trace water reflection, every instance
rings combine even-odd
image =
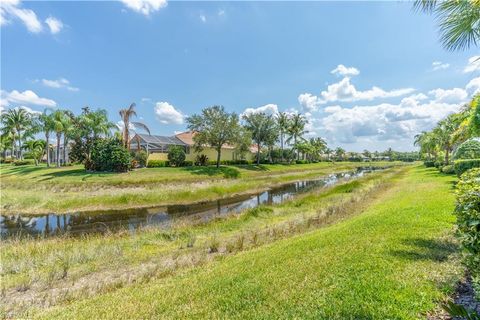
[[[212,201],[182,205],[171,205],[162,207],[104,211],[94,212],[41,215],[37,216],[17,215],[2,215],[0,218],[1,238],[5,239],[14,236],[30,235],[35,237],[40,236],[52,236],[64,234],[75,235],[80,235],[88,233],[102,233],[108,231],[113,231],[127,228],[133,232],[137,229],[150,225],[167,228],[174,222],[184,219],[191,223],[208,221],[216,217],[238,213],[246,209],[266,204],[278,204],[290,200],[294,195],[314,189],[331,186],[341,181],[357,178],[379,168],[359,168],[355,171],[333,174],[314,180],[308,180],[285,184],[254,195],[243,195]]]

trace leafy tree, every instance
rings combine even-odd
[[[47,163],[47,167],[50,167],[51,162],[49,149],[50,133],[55,130],[54,129],[54,125],[53,116],[49,113],[49,109],[45,109],[43,113],[39,116],[39,124],[42,132],[44,132],[45,136],[45,150]]]
[[[215,149],[217,153],[217,159],[216,166],[219,167],[221,155],[221,147],[227,144],[236,144],[238,140],[240,129],[239,120],[237,114],[233,113],[228,113],[225,111],[223,106],[214,106],[203,109],[201,114],[195,114],[187,118],[188,128],[196,134],[193,136],[195,150],[199,152],[203,150],[204,146],[209,146]]]
[[[85,164],[87,170],[102,171],[125,172],[131,168],[131,157],[129,152],[123,145],[122,140],[115,138],[99,138],[95,140],[90,162]]]
[[[16,153],[16,157],[20,159],[22,158],[22,153],[21,149],[23,134],[32,124],[32,114],[23,108],[15,108],[13,109],[8,109],[7,111],[3,111],[0,117],[1,122],[3,126],[4,133],[9,133],[12,139],[13,153]],[[18,142],[18,150],[15,144],[15,142]]]
[[[341,147],[337,147],[335,150],[335,155],[336,159],[340,161],[344,159],[346,155],[346,151],[342,148]]]
[[[279,130],[280,142],[282,152],[281,153],[281,161],[284,162],[284,138],[286,133],[287,133],[290,126],[290,116],[285,112],[279,112],[276,118]]]
[[[293,143],[294,147],[298,145],[299,140],[303,140],[302,136],[308,132],[306,130],[305,132],[305,127],[308,122],[304,116],[298,113],[295,113],[291,118],[291,120],[289,125],[288,130],[287,130],[290,136],[287,140],[286,142],[289,143],[293,140]],[[299,154],[297,151],[297,160],[299,160]]]
[[[324,139],[320,137],[315,137],[317,138],[310,138],[309,142],[312,147],[312,159],[310,160],[318,160],[320,159],[320,155],[324,153],[327,148],[327,144],[325,140]]]
[[[460,145],[457,149],[454,155],[455,159],[479,159],[480,157],[480,141],[476,140],[468,140]]]
[[[36,165],[37,167],[39,163],[45,152],[45,146],[46,142],[42,140],[28,140],[30,141],[26,141],[23,147],[27,150],[34,160]]]
[[[365,149],[362,154],[363,154],[363,156],[369,159],[370,159],[372,155],[371,152]]]
[[[439,24],[442,45],[448,50],[464,50],[474,46],[476,47],[480,41],[480,2],[477,0],[416,0],[414,4],[415,8],[424,12],[435,15]]]
[[[128,108],[122,109],[119,112],[119,114],[123,123],[122,133],[122,137],[124,145],[127,149],[130,149],[130,137],[129,139],[130,124],[143,129],[144,130],[150,135],[150,131],[148,127],[144,124],[140,122],[134,122],[130,120],[134,117],[132,116],[137,116],[135,109],[136,104],[132,103]]]
[[[276,123],[274,119],[264,113],[252,113],[243,116],[245,123],[245,128],[252,133],[252,139],[257,146],[257,165],[261,164],[260,163],[260,153],[262,145],[272,146],[277,139],[278,135],[278,128]]]
[[[64,110],[56,110],[52,115],[53,126],[53,130],[56,134],[56,167],[60,167],[60,146],[62,135],[70,125],[71,120],[67,114]],[[66,148],[65,144],[63,148]]]
[[[178,167],[182,166],[184,162],[186,157],[184,147],[180,146],[173,145],[168,148],[168,158],[170,165],[174,165],[174,166]]]
[[[249,153],[252,143],[252,135],[250,131],[243,127],[241,127],[239,131],[239,134],[237,142],[235,148],[235,153],[239,155],[240,160],[244,160],[246,155],[248,151]]]
[[[455,119],[455,115],[451,115],[438,123],[437,127],[434,128],[433,133],[436,139],[438,147],[445,152],[445,157],[444,161],[447,166],[449,163],[449,155],[453,150],[454,144],[453,135],[455,131],[456,127]]]

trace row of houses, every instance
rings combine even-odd
[[[149,155],[149,160],[167,160],[169,146],[179,146],[185,149],[186,161],[195,161],[197,155],[202,154],[206,155],[210,160],[216,160],[217,154],[216,149],[205,146],[201,152],[195,152],[193,139],[195,132],[187,131],[171,136],[165,136],[142,134],[135,134],[130,141],[130,146],[131,150],[145,150]],[[221,152],[221,160],[254,160],[256,151],[253,145],[248,152],[242,156],[236,151],[234,146],[228,145],[223,145]]]

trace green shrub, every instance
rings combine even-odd
[[[434,162],[434,167],[439,168],[439,169],[444,166],[444,165],[443,161],[440,161],[438,160]]]
[[[183,163],[183,166],[192,166],[194,165],[193,161],[189,160],[185,160]]]
[[[310,162],[307,160],[296,160],[296,164],[307,164]]]
[[[131,167],[131,161],[132,159],[129,152],[123,145],[122,141],[117,138],[107,138],[105,139],[98,139],[94,144],[91,157],[91,162],[85,164],[85,168],[89,170],[99,171],[127,172]]]
[[[456,160],[454,163],[454,169],[458,176],[462,175],[465,172],[470,169],[475,168],[480,168],[480,159],[465,159],[463,160]]]
[[[207,158],[209,157],[204,154],[200,154],[196,156],[195,163],[196,166],[204,166],[208,165],[209,159]]]
[[[431,160],[428,160],[424,161],[425,168],[426,167],[434,167],[435,165],[435,161]]]
[[[147,166],[148,168],[163,167],[167,167],[169,166],[169,162],[168,161],[160,160],[149,160]]]
[[[180,146],[173,145],[169,147],[168,152],[168,158],[170,165],[172,165],[178,167],[182,166],[184,162],[186,157],[184,148]]]
[[[480,157],[480,141],[474,140],[468,140],[460,145],[456,151],[454,155],[454,159],[479,159]]]
[[[480,299],[480,169],[476,168],[468,171],[461,175],[457,188],[456,208],[455,211],[457,218],[458,234],[462,244],[467,253],[465,261],[467,266],[471,272],[473,285],[477,295]]]
[[[16,166],[31,165],[35,164],[34,161],[35,160],[30,159],[26,159],[24,160],[17,160],[13,162],[14,166]]]
[[[442,167],[441,171],[446,174],[454,174],[455,172],[454,166],[452,165],[447,165],[443,167]]]
[[[141,150],[141,151],[135,153],[134,156],[134,160],[136,160],[139,166],[142,167],[146,167],[147,163],[148,155],[146,151]]]
[[[14,160],[10,158],[6,159],[2,158],[0,159],[0,163],[9,164],[13,163],[14,161]]]

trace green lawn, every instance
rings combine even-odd
[[[56,168],[25,166],[0,165],[0,178],[2,185],[2,201],[0,210],[2,214],[16,213],[20,212],[33,214],[95,210],[121,209],[214,199],[242,193],[259,191],[276,184],[302,179],[312,178],[338,171],[343,171],[367,164],[363,163],[339,163],[335,164],[323,162],[314,164],[295,165],[223,166],[218,169],[214,167],[156,168],[144,168],[125,173],[95,173],[87,172],[79,165],[70,167]],[[373,166],[387,166],[395,163],[379,162]]]
[[[463,271],[457,260],[457,246],[452,238],[454,196],[452,192],[454,177],[440,174],[435,170],[415,167],[406,169],[407,173],[400,178],[392,180],[393,186],[384,190],[372,200],[361,214],[324,228],[287,238],[233,255],[228,255],[205,264],[156,279],[131,285],[86,299],[76,300],[42,312],[41,316],[46,319],[62,318],[67,319],[117,318],[130,319],[155,318],[240,318],[270,319],[285,318],[365,319],[406,319],[425,318],[426,314],[436,308],[440,300],[446,298]],[[318,204],[322,203],[322,197],[318,197]],[[315,204],[310,201],[308,209]]]

